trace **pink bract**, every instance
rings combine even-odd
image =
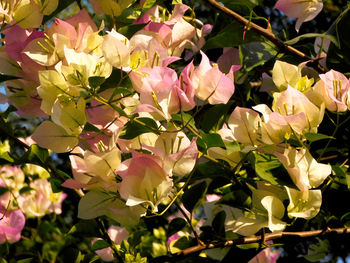
[[[25,218],[21,210],[12,211],[8,211],[2,207],[0,209],[0,244],[1,244],[7,241],[10,243],[18,242],[21,238],[21,233],[24,227],[25,223]]]

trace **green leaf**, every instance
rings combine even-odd
[[[338,46],[332,43],[329,47],[327,54],[327,67],[342,72],[350,72],[350,35],[348,32],[350,21],[350,8],[348,7],[337,19],[328,31],[331,34],[337,38]]]
[[[246,249],[246,250],[254,248],[257,249],[259,248],[259,244],[257,243],[252,243],[248,244],[244,244],[238,245],[236,246],[241,249]]]
[[[313,142],[326,139],[335,139],[334,137],[323,134],[317,133],[306,133],[304,134],[306,138],[309,142]]]
[[[192,187],[185,191],[182,197],[182,200],[185,208],[190,212],[192,212],[195,207],[199,205],[205,194],[207,187],[207,185],[205,181],[202,182],[197,184],[192,186]]]
[[[217,131],[222,125],[224,121],[224,117],[230,109],[234,101],[230,101],[226,104],[219,104],[212,107],[204,114],[202,119],[200,123],[201,126],[203,131],[207,133],[211,130]]]
[[[115,88],[112,95],[111,96],[109,100],[110,101],[112,101],[114,97],[118,94],[120,94],[127,95],[132,94],[132,90],[131,92],[130,90],[126,88],[118,87],[119,88]]]
[[[143,24],[133,24],[119,28],[118,31],[119,33],[123,35],[129,39],[137,32],[141,30],[148,24],[144,23],[141,23]]]
[[[308,249],[308,254],[304,256],[304,258],[311,262],[319,262],[327,256],[329,252],[329,241],[327,240],[322,240],[318,238],[317,237],[318,243],[316,244],[311,244]]]
[[[230,175],[227,172],[222,166],[220,166],[213,162],[209,161],[207,162],[201,162],[197,164],[197,168],[195,172],[195,178],[202,178],[200,179],[206,178],[215,179],[220,176],[224,177],[229,178]]]
[[[224,141],[225,146],[227,151],[228,156],[229,155],[234,152],[237,152],[241,150],[239,143],[236,141],[231,141],[233,142],[228,141]]]
[[[93,244],[91,249],[94,251],[102,249],[109,247],[109,245],[106,241],[102,240],[96,240],[98,241],[94,242],[94,244]]]
[[[83,132],[91,132],[102,133],[101,130],[94,125],[88,122],[87,121],[84,127]]]
[[[42,221],[42,222],[37,228],[37,232],[39,235],[43,240],[47,240],[51,238],[53,234],[58,234],[58,235],[62,234],[59,228],[53,223],[49,221]]]
[[[28,186],[24,186],[26,187],[21,188],[19,192],[21,194],[19,195],[25,194],[31,191],[32,190],[36,190]]]
[[[46,167],[47,162],[49,155],[48,150],[43,148],[42,148],[36,144],[34,144],[30,146],[30,147],[21,158],[21,160],[19,161],[24,162],[22,161],[29,163],[37,164],[41,166]]]
[[[111,74],[100,87],[99,92],[112,88],[117,88],[120,83],[122,78],[124,74],[124,72],[119,69],[114,68]]]
[[[178,4],[182,4],[182,0],[172,0],[172,5]]]
[[[60,179],[52,178],[50,178],[48,179],[51,185],[51,186],[53,193],[57,193],[62,192],[62,188],[61,187],[62,181],[58,180]]]
[[[1,83],[8,80],[19,79],[19,77],[13,76],[8,75],[0,74],[0,83]]]
[[[196,126],[195,121],[192,115],[185,113],[181,113],[177,114],[172,114],[172,120],[181,123],[183,125],[190,125],[192,128],[197,129]]]
[[[55,11],[48,16],[44,16],[44,18],[42,22],[42,24],[44,24],[50,20],[56,17],[62,11],[67,8],[75,2],[75,0],[59,0],[59,2],[58,6]]]
[[[260,178],[274,185],[286,185],[295,189],[295,185],[291,179],[287,171],[279,160],[275,156],[267,154],[262,154],[254,152],[249,155],[248,157],[253,166],[256,173]]]
[[[81,253],[81,251],[77,251],[77,255],[78,254],[76,258],[75,263],[80,263],[84,258],[84,254]]]
[[[244,190],[240,189],[232,189],[222,197],[218,202],[218,204],[225,204],[233,206],[239,208],[244,208],[251,207],[252,199],[251,201],[251,196],[247,194]]]
[[[300,35],[290,40],[283,42],[288,45],[293,45],[300,41],[301,40],[307,38],[314,38],[319,37],[330,40],[332,43],[338,47],[339,47],[339,44],[336,38],[332,35],[327,34],[313,33],[309,33],[301,35]]]
[[[123,109],[119,107],[114,104],[110,104],[111,107],[116,111],[117,111],[120,116],[130,117]]]
[[[10,155],[10,153],[6,152],[0,154],[0,159],[2,159],[8,161],[10,163],[14,162],[14,160]]]
[[[143,9],[148,9],[152,7],[157,1],[158,0],[147,0],[144,2]]]
[[[350,175],[348,172],[346,175],[346,181],[348,189],[350,190]]]
[[[226,215],[225,211],[220,211],[220,212],[216,214],[212,222],[212,226],[216,233],[221,237],[225,237],[225,225]]]
[[[338,165],[332,165],[332,170],[335,175],[335,181],[348,186],[349,187],[348,176],[346,172],[346,168]]]
[[[126,128],[124,129],[120,138],[125,139],[132,139],[140,135],[140,134],[153,132],[159,134],[158,127],[157,123],[152,119],[150,118],[143,117],[133,120],[129,121],[126,125]]]
[[[80,237],[96,237],[100,235],[99,228],[99,227],[95,220],[80,220],[77,224],[73,225],[71,229],[68,231],[66,235],[72,235]]]
[[[186,221],[182,218],[174,218],[169,224],[167,232],[167,237],[169,237],[181,230],[187,225]]]
[[[10,190],[6,187],[2,186],[0,186],[0,196],[1,196],[9,191]]]
[[[20,263],[28,263],[33,262],[34,258],[27,258],[25,259],[18,260],[15,262]]]
[[[220,2],[226,6],[227,7],[241,14],[249,14],[249,13],[253,8],[261,3],[261,1],[257,0],[234,0],[236,1],[228,0],[221,0]]]
[[[203,48],[203,50],[236,46],[246,43],[253,42],[261,41],[262,37],[260,36],[252,30],[246,31],[245,38],[243,41],[243,26],[237,22],[234,21],[221,30],[218,34],[214,36],[209,38]]]
[[[350,212],[348,212],[344,214],[340,219],[342,223],[343,223],[345,227],[350,227]]]
[[[239,46],[239,51],[241,60],[241,64],[246,71],[250,71],[254,68],[262,65],[269,60],[275,57],[277,53],[272,43],[270,42],[252,42],[250,43],[244,44]]]
[[[183,236],[178,239],[177,239],[173,245],[170,245],[170,252],[173,253],[173,254],[183,250],[192,246],[193,244],[194,246],[194,241],[191,237],[187,236]]]
[[[66,179],[70,179],[72,177],[70,175],[59,169],[56,169],[55,172],[57,172],[62,178]]]
[[[92,76],[88,78],[89,85],[93,88],[96,88],[101,86],[105,81],[106,80],[105,77],[97,76]]]
[[[201,131],[202,139],[208,148],[215,147],[225,147],[225,145],[220,135],[216,133],[213,133],[207,134]]]

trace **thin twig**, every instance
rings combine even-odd
[[[274,35],[272,31],[264,28],[252,22],[230,9],[222,5],[214,0],[207,0],[208,3],[217,9],[228,15],[247,28],[248,27],[264,37],[269,40],[278,47],[281,51],[289,53],[297,56],[304,60],[310,60],[310,61],[316,69],[322,72],[325,72],[325,69],[319,64],[317,58],[316,60],[306,55],[306,54],[295,48],[286,44]]]
[[[197,241],[199,245],[204,245],[204,244],[200,239],[198,234],[194,228],[192,224],[192,220],[190,219],[186,213],[182,208],[180,205],[175,202],[175,204],[181,213],[182,213],[186,220]]]
[[[18,144],[22,147],[26,149],[28,149],[31,147],[29,146],[25,143],[19,139],[15,136],[8,132],[5,128],[1,127],[0,128],[1,133],[6,134],[6,136],[7,136],[13,140],[14,142]]]
[[[284,238],[293,237],[305,238],[312,237],[321,236],[332,233],[341,234],[350,234],[350,228],[336,228],[332,229],[328,228],[324,230],[316,230],[297,232],[288,232],[270,233],[258,236],[250,237],[246,237],[233,240],[226,241],[224,242],[212,243],[204,245],[200,244],[183,250],[177,253],[177,255],[181,255],[185,256],[190,254],[199,252],[203,250],[208,249],[223,247],[227,247],[235,245],[244,244],[257,243],[262,240],[266,241]]]

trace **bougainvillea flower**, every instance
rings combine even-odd
[[[63,201],[67,195],[63,193],[53,193],[52,190],[51,185],[48,180],[41,178],[31,182],[29,186],[30,186],[31,190],[27,193],[18,197],[17,199],[19,206],[24,213],[28,217],[41,217],[48,213],[54,212],[55,213],[61,213],[61,205]]]
[[[158,137],[153,148],[145,145],[142,147],[149,150],[161,158],[164,161],[163,168],[170,174],[174,173],[178,175],[183,176],[189,174],[193,169],[195,165],[197,158],[198,154],[198,150],[195,137],[191,142],[183,132],[174,132],[174,130],[168,130],[168,132],[164,132],[160,135]]]
[[[68,48],[73,49],[78,52],[93,53],[99,56],[102,54],[100,46],[102,45],[103,37],[98,35],[99,31],[85,9],[82,9],[77,15],[64,21],[56,18],[55,23],[48,28],[44,37],[36,41],[32,41],[25,47],[25,54],[40,65],[47,66],[52,66],[65,57],[64,48]]]
[[[157,211],[157,206],[167,197],[171,190],[173,183],[169,176],[162,167],[162,161],[156,156],[134,152],[132,158],[127,160],[122,163],[122,168],[117,173],[122,177],[122,181],[120,184],[120,194],[122,198],[126,200],[126,206],[135,206],[143,203],[151,206],[152,211]]]
[[[21,233],[24,227],[25,223],[25,218],[21,210],[11,211],[6,210],[2,207],[0,207],[0,244],[4,244],[7,240],[9,243],[13,243],[19,241],[21,237]]]
[[[225,161],[233,167],[236,167],[240,162],[242,158],[240,152],[236,152],[228,153],[229,152],[225,149],[218,147],[212,147],[208,149],[208,155],[213,158],[218,159],[224,160]]]
[[[287,208],[289,218],[295,217],[298,218],[310,219],[316,216],[320,210],[322,202],[322,193],[320,189],[307,190],[301,191],[285,186],[285,188],[288,194],[289,200],[289,204]]]
[[[233,71],[235,67],[231,67],[231,69],[228,74],[225,74],[220,71],[217,63],[212,66],[208,58],[205,53],[201,51],[202,59],[200,65],[192,71],[190,79],[195,90],[196,96],[203,101],[207,101],[211,104],[227,103],[233,94],[235,89],[233,78]]]
[[[294,116],[300,113],[306,116],[298,122],[292,122],[295,124],[292,127],[296,132],[301,133],[304,131],[311,132],[317,132],[317,129],[323,118],[324,114],[324,105],[321,105],[321,108],[319,108],[315,105],[301,92],[296,89],[289,86],[286,90],[280,93],[274,93],[274,99],[272,107],[273,111],[277,112],[284,116]]]
[[[237,142],[247,145],[254,146],[258,144],[257,140],[259,135],[259,127],[261,120],[259,114],[253,110],[246,108],[242,108],[237,106],[230,116],[228,120],[228,127],[231,129],[233,137]]]
[[[319,75],[320,79],[311,89],[306,95],[311,101],[317,105],[324,103],[326,108],[330,111],[337,112],[343,112],[347,110],[347,105],[346,101],[348,97],[348,92],[350,85],[349,79],[341,73],[333,70],[331,70],[324,74]]]
[[[86,189],[94,189],[98,188],[102,185],[107,188],[114,187],[116,186],[116,174],[115,172],[121,162],[121,154],[120,150],[116,147],[112,147],[103,151],[99,152],[93,152],[89,150],[83,151],[80,147],[74,148],[74,152],[78,153],[84,156],[84,158],[74,155],[70,155],[71,162],[74,179],[67,179],[63,184],[64,187],[75,189],[85,188]]]
[[[163,44],[168,50],[168,54],[175,56],[180,56],[185,47],[186,43],[194,37],[196,33],[195,27],[194,27],[182,18],[189,7],[185,5],[181,4],[176,4],[173,11],[168,21],[160,21],[162,20],[159,16],[158,8],[154,8],[150,11],[149,15],[147,14],[136,22],[139,23],[148,23],[143,30],[153,32],[156,37],[159,38],[159,42]],[[154,21],[149,18],[152,16],[155,21]]]
[[[284,165],[296,186],[302,191],[317,187],[322,184],[325,179],[331,174],[332,169],[330,165],[319,163],[313,158],[308,150],[303,148],[299,150],[291,147],[287,147],[282,154],[277,152],[275,154],[281,162]]]
[[[23,79],[16,79],[14,80],[10,80],[5,82],[6,97],[7,97],[9,103],[15,106],[18,110],[19,115],[25,118],[32,118],[33,116],[38,117],[45,117],[46,115],[40,108],[41,103],[36,90],[38,84],[35,82]]]
[[[77,135],[81,133],[83,129],[86,122],[85,111],[85,107],[86,101],[81,97],[76,103],[71,99],[65,96],[59,96],[56,100],[53,106],[51,116],[52,121],[60,126],[66,130],[68,134],[73,134]]]
[[[285,194],[281,191],[279,187],[271,185],[261,182],[257,182],[257,189],[250,187],[253,194],[252,199],[252,207],[251,211],[244,211],[240,209],[221,204],[207,203],[204,206],[205,213],[208,219],[207,223],[212,223],[212,221],[215,217],[215,215],[221,211],[225,211],[226,215],[225,224],[225,231],[232,231],[241,235],[248,236],[252,235],[264,227],[268,227],[272,232],[281,231],[286,227],[286,223],[282,222],[281,220],[284,215],[285,209],[281,199],[285,199]]]
[[[128,232],[125,228],[113,225],[109,227],[107,231],[110,238],[115,244],[119,245],[121,244],[123,240],[127,240],[129,236]],[[113,261],[114,257],[113,255],[113,251],[110,247],[98,250],[95,251],[97,255],[99,255],[103,261]],[[95,239],[94,239],[92,243],[96,242],[98,240],[102,240],[99,238]]]
[[[136,112],[142,111],[151,112],[159,112],[160,117],[163,115],[165,119],[170,119],[172,114],[177,113],[180,109],[180,104],[177,93],[178,78],[175,70],[171,69],[167,67],[154,67],[152,68],[146,68],[142,69],[145,75],[142,79],[138,79],[136,75],[132,75],[131,79],[134,85],[135,90],[140,93],[140,101],[142,105],[138,106]]]
[[[4,21],[7,24],[11,23],[16,24],[23,28],[35,28],[39,27],[41,23],[43,18],[43,14],[40,9],[42,8],[38,5],[35,1],[25,0],[6,0],[1,2],[0,7],[1,12],[0,13],[1,22],[0,23],[2,25]],[[58,2],[57,0],[52,2]]]
[[[25,185],[25,176],[22,170],[19,166],[12,166],[4,165],[4,166],[0,168],[0,186],[3,187],[7,188],[9,191],[6,192],[0,196],[0,206],[8,208],[10,210],[18,209],[18,207],[16,203],[16,199],[19,195],[20,189],[24,187]]]
[[[227,74],[230,72],[231,68],[233,65],[235,66],[234,71],[239,70],[241,67],[240,63],[239,50],[236,48],[224,48],[223,50],[223,54],[218,58],[217,63],[221,72]]]
[[[166,48],[169,56],[173,56],[180,57],[185,48],[191,49],[190,56],[186,55],[186,58],[190,58],[194,52],[198,52],[205,42],[204,36],[210,33],[212,26],[210,25],[203,25],[200,30],[189,23],[183,18],[185,13],[190,8],[183,4],[176,4],[172,13],[167,20],[164,16],[160,15],[158,6],[155,6],[147,11],[145,15],[136,21],[136,23],[147,23],[143,30],[139,31],[139,34],[148,34],[149,31],[153,37]]]
[[[45,121],[40,124],[32,135],[32,139],[40,146],[45,148],[50,149],[58,153],[71,151],[79,142],[77,135],[68,134],[65,129],[51,121]]]
[[[139,221],[140,216],[145,214],[146,209],[138,205],[136,206],[129,206],[125,205],[125,201],[121,200],[117,197],[116,192],[101,191],[93,190],[85,194],[81,199],[78,206],[78,217],[82,219],[92,219],[104,215],[109,217],[118,222],[123,226],[131,226],[137,224]]]
[[[129,40],[124,36],[113,29],[112,31],[108,32],[108,33],[104,38],[104,40],[102,46],[103,54],[106,59],[112,66],[117,67],[128,67],[130,63],[130,55]]]
[[[187,111],[192,109],[194,108],[196,104],[194,100],[195,93],[195,89],[192,84],[190,77],[191,73],[194,69],[193,61],[192,61],[183,69],[180,75],[180,78],[176,89],[180,102],[180,107],[183,111]]]
[[[271,250],[273,249],[269,247],[264,249],[260,252],[253,258],[247,263],[276,263],[278,258],[280,254],[280,251],[278,250]]]
[[[311,20],[315,18],[321,11],[323,7],[323,3],[322,0],[278,0],[275,6],[276,9],[278,9],[283,12],[288,16],[293,18],[297,18],[297,20],[295,28],[298,33],[300,27],[303,22],[306,22]]]
[[[112,0],[89,0],[96,14],[105,14],[113,17],[118,16],[122,13],[123,10],[132,4],[136,0],[124,0],[119,2]]]
[[[278,112],[272,112],[268,106],[263,104],[260,104],[253,107],[252,108],[262,114],[260,125],[260,136],[259,140],[263,145],[265,151],[273,152],[278,145],[284,141],[289,139],[294,131],[298,134],[302,134],[304,130],[308,127],[308,123],[304,113],[302,112],[295,114],[286,116],[282,115]]]

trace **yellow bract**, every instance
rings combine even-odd
[[[42,21],[43,15],[40,11],[40,7],[38,5],[34,4],[29,0],[22,0],[18,5],[13,14],[14,19],[19,26],[23,28],[35,28],[40,27]]]
[[[39,95],[42,99],[41,108],[46,114],[51,115],[51,113],[52,107],[58,95],[63,94],[67,92],[68,87],[63,76],[56,71],[54,70],[48,70],[44,71],[39,71],[39,78],[41,86],[40,85],[37,89]]]
[[[301,73],[299,68],[297,66],[281,61],[277,60],[273,67],[272,76],[273,81],[277,87],[280,91],[287,89],[288,85],[295,87],[301,77]]]
[[[79,135],[82,131],[86,122],[85,109],[85,102],[83,98],[80,98],[77,103],[68,97],[61,94],[56,100],[53,106],[52,111],[51,117],[54,122],[64,128],[66,132],[70,134]]]
[[[67,133],[65,129],[50,121],[44,121],[36,130],[32,136],[32,138],[39,146],[50,149],[57,153],[67,152],[72,150],[78,143],[78,137],[75,135],[71,135]]]

